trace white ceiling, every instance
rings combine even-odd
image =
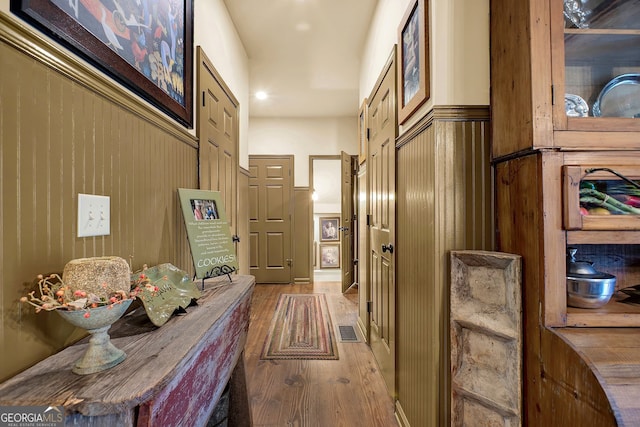
[[[359,105],[359,68],[365,40],[377,0],[223,0],[249,57],[249,89],[250,97],[249,114],[253,117],[323,117],[356,116]],[[252,95],[261,89],[269,93],[269,99],[259,102]]]

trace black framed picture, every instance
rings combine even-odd
[[[190,129],[193,125],[192,111],[193,107],[193,0],[53,0],[49,1],[11,0],[10,7],[12,12],[63,44],[162,111]]]

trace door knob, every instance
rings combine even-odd
[[[382,244],[382,251],[383,253],[388,251],[389,253],[393,253],[394,249],[393,245],[391,244],[388,245]]]
[[[349,229],[349,227],[339,227],[339,230],[342,231],[348,231]]]

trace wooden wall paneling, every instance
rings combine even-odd
[[[491,192],[491,170],[489,166],[489,132],[487,107],[437,107],[398,139],[397,192],[398,268],[397,272],[398,294],[397,318],[398,350],[398,414],[405,425],[447,426],[450,417],[449,400],[440,396],[449,396],[448,310],[448,296],[450,277],[448,258],[450,249],[492,250],[494,246],[493,233],[493,205],[491,201],[479,201]]]
[[[0,265],[0,302],[5,315],[0,326],[0,381],[83,337],[83,333],[52,313],[36,314],[17,300],[34,286],[31,282],[38,273],[61,272],[65,263],[74,258],[105,255],[134,256],[133,268],[169,262],[190,272],[193,268],[176,191],[180,187],[197,188],[197,147],[192,136],[167,124],[166,117],[160,119],[121,94],[120,89],[80,63],[47,45],[46,40],[34,38],[22,27],[6,22],[0,14],[0,66],[3,70],[3,78],[0,82],[0,167],[3,171],[0,225],[2,243]],[[77,193],[105,194],[111,197],[111,232],[109,236],[77,238]]]
[[[436,237],[434,212],[435,188],[434,133],[432,126],[400,147],[397,153],[397,267],[397,328],[398,358],[397,375],[398,393],[397,410],[404,425],[441,426],[438,408],[440,402],[439,395],[441,384],[439,372],[439,345],[432,344],[441,342],[439,319],[442,305],[438,299],[441,293],[436,290],[434,244]]]
[[[292,255],[293,259],[293,263],[294,283],[312,283],[312,247],[313,225],[312,219],[313,211],[313,204],[311,200],[311,193],[309,187],[294,187],[294,217],[293,232],[294,238]]]

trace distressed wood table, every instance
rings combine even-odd
[[[248,329],[251,297],[255,283],[253,276],[235,276],[230,284],[227,276],[206,280],[204,290],[196,306],[189,306],[183,315],[175,315],[159,329],[152,325],[141,307],[126,315],[113,325],[109,332],[114,345],[127,353],[126,359],[115,367],[99,373],[81,376],[70,372],[74,363],[85,351],[87,344],[81,341],[44,360],[0,385],[0,406],[48,405],[65,407],[65,425],[102,426],[205,426],[228,382],[230,386],[230,418],[233,414],[237,424],[251,425],[251,418],[244,379],[243,350]]]

